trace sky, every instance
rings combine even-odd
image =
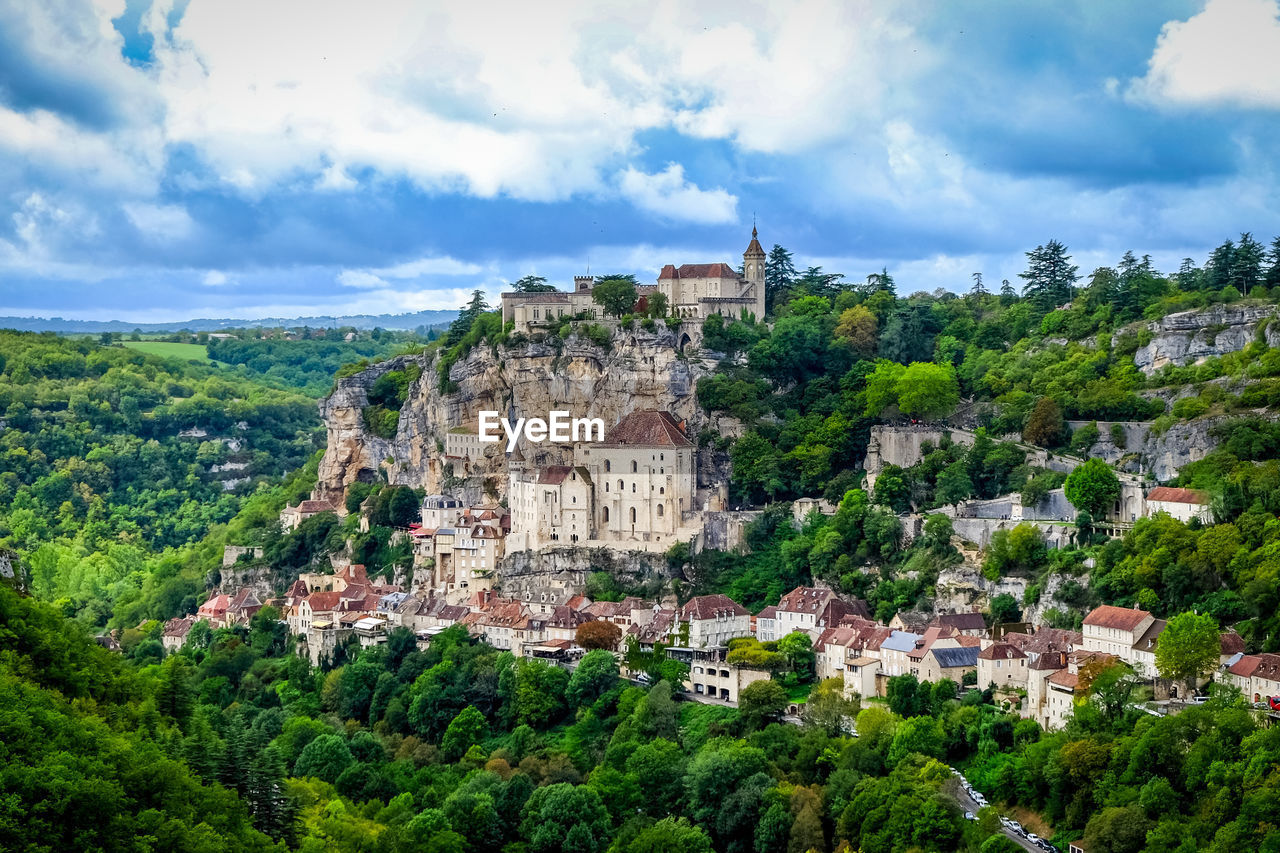
[[[252,317],[454,309],[478,287],[491,297],[529,273],[567,287],[576,273],[630,273],[651,283],[664,263],[740,262],[754,222],[764,246],[785,245],[800,268],[816,265],[856,281],[887,266],[902,291],[968,288],[972,272],[1017,283],[1028,250],[1052,238],[1066,243],[1083,273],[1115,261],[1130,248],[1168,272],[1245,230],[1267,243],[1280,232],[1280,0],[1218,0],[1140,4],[1045,2],[556,2],[328,2],[322,0],[0,0],[0,315],[163,322],[198,317]]]

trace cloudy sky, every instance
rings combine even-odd
[[[532,272],[563,284],[582,271],[633,272],[651,282],[663,263],[739,261],[755,218],[764,245],[783,244],[798,260],[858,279],[887,265],[902,289],[967,288],[971,272],[1017,281],[1025,250],[1054,237],[1067,243],[1086,272],[1132,248],[1169,270],[1245,229],[1266,242],[1280,232],[1280,11],[1275,0],[1111,4],[1092,2],[554,2],[325,2],[321,0],[0,0],[0,313],[135,321],[455,308],[475,286],[496,294],[505,283]]]

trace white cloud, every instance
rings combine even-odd
[[[131,223],[145,238],[154,242],[162,242],[183,239],[191,234],[195,224],[186,209],[180,205],[163,205],[134,202],[122,204],[123,210]]]
[[[338,283],[347,287],[366,289],[379,288],[389,288],[393,285],[387,279],[398,280],[417,279],[428,276],[448,276],[475,275],[483,272],[485,268],[478,264],[460,261],[451,257],[426,257],[386,267],[363,269],[344,269],[337,276]]]
[[[706,224],[721,224],[735,221],[737,197],[720,188],[705,191],[686,179],[681,164],[671,163],[662,172],[647,174],[630,166],[619,175],[619,187],[623,196],[639,208],[668,219]]]
[[[1185,21],[1174,20],[1165,24],[1149,62],[1146,76],[1131,81],[1128,93],[1132,99],[1160,104],[1192,106],[1228,105],[1261,108],[1280,108],[1280,7],[1275,0],[1210,0],[1202,11]]]
[[[159,2],[146,17],[157,39],[155,79],[166,108],[166,140],[193,146],[215,165],[222,182],[251,196],[305,173],[319,189],[352,189],[351,171],[366,168],[411,181],[430,191],[545,201],[617,190],[608,179],[637,154],[637,136],[646,130],[672,128],[694,137],[731,139],[746,149],[774,152],[799,152],[845,135],[854,120],[879,116],[886,86],[929,67],[928,52],[915,51],[912,30],[866,4],[821,0],[783,7],[770,4],[689,7],[669,0],[656,6],[560,4],[551,11],[537,4],[425,4],[409,0],[362,7],[300,0],[263,5],[252,0],[225,0],[216,4],[191,3],[176,31],[167,33]]]
[[[331,164],[321,175],[315,184],[316,189],[324,190],[347,191],[355,188],[359,184],[349,176],[339,164]]]
[[[374,274],[359,270],[342,270],[337,277],[338,283],[346,287],[367,289],[372,288],[384,288],[389,285],[385,280]]]
[[[375,275],[395,279],[409,279],[429,275],[459,276],[480,274],[485,268],[478,264],[460,261],[448,256],[444,257],[427,257],[391,266],[371,270]]]
[[[208,270],[201,279],[203,285],[210,286],[218,286],[225,285],[229,280],[226,274],[217,270]]]

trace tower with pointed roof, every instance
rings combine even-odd
[[[753,312],[758,320],[762,320],[765,315],[766,304],[765,297],[765,273],[767,256],[758,240],[757,228],[753,225],[751,240],[743,256],[743,276],[746,285],[741,296],[752,298],[755,302],[757,307]]]

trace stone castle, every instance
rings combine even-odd
[[[645,300],[654,293],[663,293],[671,316],[689,324],[695,333],[706,318],[714,314],[738,319],[744,312],[761,320],[765,314],[765,281],[766,255],[759,242],[755,227],[744,255],[741,275],[728,263],[665,265],[660,272],[656,284],[639,285],[637,289],[638,300]],[[592,320],[602,320],[603,313],[593,298],[594,278],[590,276],[575,276],[573,291],[507,292],[501,295],[503,324],[512,323],[515,331],[529,334],[554,323],[563,317],[579,317]]]

